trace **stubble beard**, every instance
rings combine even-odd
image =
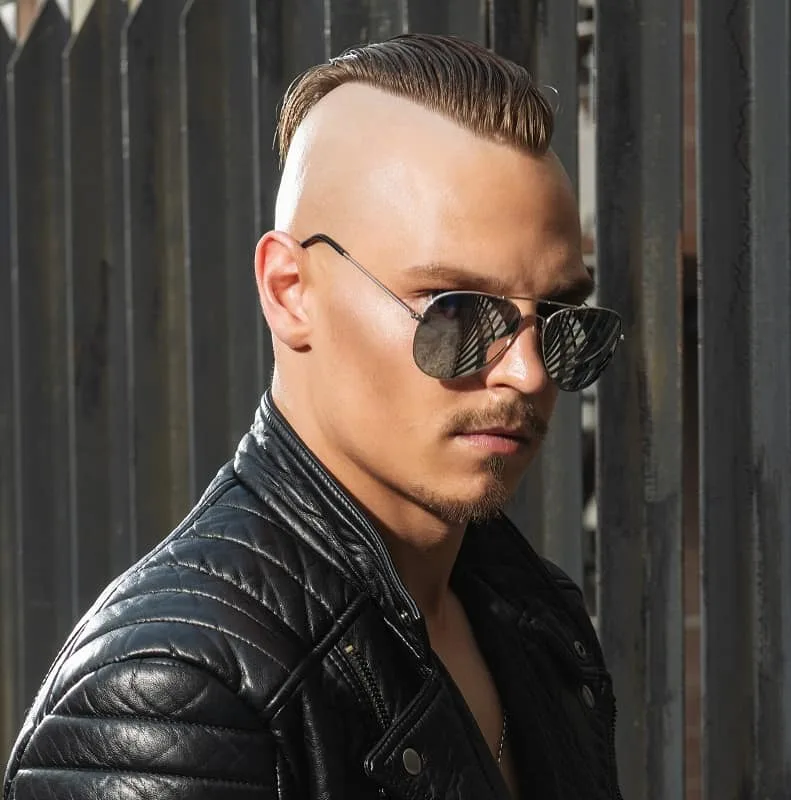
[[[490,482],[485,492],[479,497],[472,500],[455,499],[450,497],[442,497],[428,493],[420,492],[424,495],[421,499],[424,506],[445,523],[457,525],[465,525],[471,523],[481,523],[497,517],[501,513],[511,494],[504,481],[505,461],[501,456],[492,456],[487,459],[485,466],[490,476]]]

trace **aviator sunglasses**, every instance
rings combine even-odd
[[[575,392],[588,387],[601,375],[623,337],[621,316],[609,309],[583,305],[574,305],[526,297],[507,297],[475,291],[460,290],[448,291],[435,295],[422,312],[415,311],[349,254],[344,248],[326,234],[314,234],[300,243],[304,249],[318,243],[325,243],[358,269],[403,308],[418,323],[413,340],[413,357],[417,366],[430,377],[446,380],[471,376],[490,365],[507,350],[527,319],[536,320],[543,362],[548,375],[561,390]],[[513,300],[533,301],[536,305],[536,313],[524,317]]]

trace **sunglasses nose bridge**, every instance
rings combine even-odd
[[[545,365],[541,348],[538,327],[539,319],[533,314],[520,314],[514,329],[507,337],[504,348],[493,361],[486,365],[486,383],[511,385],[521,393],[527,395],[535,395],[544,391],[551,381]]]

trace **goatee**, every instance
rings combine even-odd
[[[487,461],[486,465],[492,479],[486,493],[472,501],[457,501],[445,498],[434,498],[429,500],[427,504],[430,510],[446,523],[463,525],[470,523],[480,523],[492,519],[500,514],[510,497],[510,493],[503,479],[505,468],[505,460],[500,456],[492,456]]]

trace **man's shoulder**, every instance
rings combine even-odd
[[[228,471],[203,498],[181,526],[110,586],[80,623],[54,669],[48,693],[54,702],[85,676],[110,664],[141,659],[171,659],[205,670],[227,686],[246,695],[255,708],[264,709],[290,675],[310,657],[317,644],[358,595],[354,586]]]
[[[105,775],[104,760],[126,770],[148,770],[147,742],[176,736],[185,743],[171,752],[185,754],[187,768],[172,759],[171,770],[185,786],[199,781],[237,779],[236,764],[242,751],[249,755],[251,786],[265,786],[270,777],[259,763],[271,743],[266,724],[289,698],[289,688],[320,664],[329,632],[342,630],[342,616],[359,597],[359,590],[296,526],[296,522],[248,489],[229,467],[224,468],[189,515],[167,538],[113,582],[78,624],[53,665],[26,720],[9,765],[6,789],[21,771],[25,781],[45,781],[47,775],[69,776],[76,758],[83,767],[94,757]],[[100,756],[103,748],[118,754],[118,758]]]

